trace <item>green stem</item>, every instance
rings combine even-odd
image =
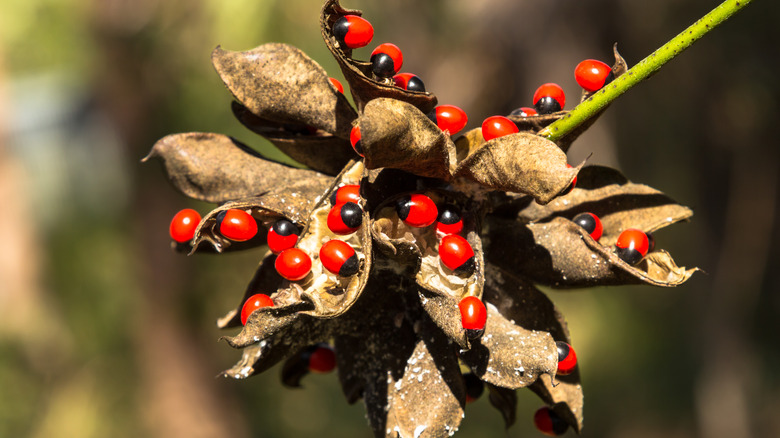
[[[567,114],[538,133],[552,141],[556,141],[562,138],[606,107],[610,103],[632,87],[655,73],[666,63],[682,52],[707,33],[752,1],[753,0],[726,0],[703,17],[609,84],[581,103]]]

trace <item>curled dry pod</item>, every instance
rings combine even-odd
[[[377,80],[373,78],[372,66],[370,62],[356,60],[352,58],[352,50],[347,47],[340,46],[337,39],[332,32],[332,27],[335,22],[345,15],[351,15],[362,16],[362,11],[344,9],[338,0],[327,0],[323,7],[320,19],[322,35],[328,48],[336,59],[348,83],[355,102],[360,113],[368,102],[374,99],[384,97],[406,102],[416,107],[425,114],[432,110],[437,105],[437,99],[432,93],[426,92],[410,91],[397,87],[390,75],[386,80]]]
[[[296,124],[315,128],[342,138],[347,138],[351,124],[356,115],[346,98],[331,86],[329,77],[322,67],[297,48],[286,44],[276,43],[268,43],[251,50],[243,52],[226,51],[217,46],[212,55],[212,61],[223,82],[239,102],[258,118],[281,125],[288,124]]]
[[[338,238],[355,250],[358,265],[357,272],[349,276],[340,276],[327,270],[319,258],[323,243],[337,236],[327,228],[328,215],[332,208],[329,199],[332,192],[344,185],[358,185],[364,168],[361,163],[352,163],[335,180],[331,188],[312,211],[300,236],[297,247],[312,256],[312,264],[310,280],[296,287],[291,286],[279,291],[281,302],[310,302],[314,308],[304,313],[323,318],[331,318],[341,315],[351,307],[359,296],[369,276],[372,258],[371,249],[371,240],[369,227],[360,227],[356,232]],[[368,212],[363,212],[363,221],[368,222]]]
[[[573,168],[567,167],[566,156],[555,143],[540,137],[526,133],[518,133],[494,139],[475,149],[457,165],[454,175],[468,178],[492,189],[529,194],[542,204],[549,202],[569,186],[578,173],[580,166]]]
[[[381,168],[391,168],[403,170],[419,176],[449,180],[455,165],[455,148],[451,138],[429,120],[426,115],[410,104],[392,99],[375,99],[366,105],[363,113],[359,119],[362,150],[364,154],[366,167],[370,169]]]

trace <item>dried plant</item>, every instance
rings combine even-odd
[[[652,248],[635,264],[615,248],[622,231],[633,228],[647,234],[690,217],[693,212],[651,187],[631,182],[618,171],[600,166],[568,166],[566,152],[571,144],[610,103],[596,92],[583,92],[582,102],[600,104],[574,123],[570,121],[577,111],[526,116],[509,115],[519,132],[485,141],[481,128],[454,137],[430,116],[438,101],[432,93],[405,89],[372,73],[372,63],[353,59],[351,49],[332,32],[337,19],[362,12],[342,8],[337,0],[327,0],[321,12],[322,37],[341,67],[357,109],[331,82],[324,69],[298,49],[273,42],[242,53],[216,49],[211,56],[215,68],[235,98],[232,108],[237,119],[309,169],[300,169],[268,160],[228,136],[206,133],[175,134],[159,140],[148,157],[160,158],[174,186],[192,198],[217,204],[175,248],[190,252],[243,250],[264,245],[280,220],[294,224],[293,246],[309,260],[298,275],[284,271],[299,262],[271,252],[264,257],[237,308],[218,321],[220,328],[244,327],[226,342],[244,352],[240,362],[222,374],[242,380],[283,361],[282,382],[296,387],[308,371],[317,345],[332,344],[342,387],[349,403],[364,400],[375,436],[436,437],[454,434],[463,418],[467,400],[487,385],[490,401],[502,414],[508,427],[515,421],[515,389],[529,387],[549,406],[546,419],[557,434],[568,425],[578,432],[584,419],[579,369],[559,369],[561,345],[571,344],[564,318],[537,285],[564,288],[628,284],[675,286],[685,282],[696,270],[678,267],[668,252]],[[324,247],[333,240],[347,243],[346,270],[333,269]],[[246,212],[259,230],[233,232],[223,227],[230,212]],[[344,220],[341,188],[353,188],[351,222],[334,228],[333,220]],[[456,249],[467,253],[453,264],[443,260],[451,256],[442,241],[447,234],[462,236]],[[600,219],[602,232],[587,231],[576,217],[587,212]],[[618,85],[628,69],[617,49],[611,71]],[[439,214],[445,211],[461,221],[455,230],[439,226],[451,223]],[[355,126],[362,136],[354,149],[349,138]],[[471,310],[486,312],[486,321],[472,320]],[[257,295],[271,298],[253,307]]]

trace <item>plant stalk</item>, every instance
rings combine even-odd
[[[602,110],[610,103],[635,85],[653,75],[666,63],[689,47],[695,42],[751,2],[753,0],[726,0],[714,9],[609,84],[581,103],[560,119],[541,130],[538,134],[552,141],[557,141]]]

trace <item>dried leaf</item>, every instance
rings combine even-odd
[[[601,166],[588,166],[581,169],[576,187],[568,194],[557,198],[544,206],[531,202],[518,213],[518,220],[525,222],[541,222],[555,216],[565,217],[570,219],[583,212],[589,212],[598,216],[602,223],[604,231],[599,243],[608,246],[614,245],[620,233],[627,228],[637,228],[647,232],[651,232],[680,221],[688,219],[694,213],[688,208],[678,204],[663,193],[648,186],[632,183],[616,170]]]
[[[372,101],[365,106],[364,111],[358,121],[362,137],[361,143],[365,156],[366,167],[370,169],[387,167],[404,170],[419,176],[449,180],[455,165],[455,148],[451,138],[415,107],[408,103],[392,99],[380,98]]]
[[[580,168],[568,168],[566,156],[555,143],[538,136],[526,133],[517,133],[490,140],[476,150],[458,165],[455,175],[462,176],[480,183],[492,189],[523,193],[531,195],[540,203],[547,203],[569,186]]]
[[[320,20],[322,35],[328,48],[336,59],[348,83],[356,105],[361,113],[366,104],[373,99],[383,97],[404,101],[416,107],[426,114],[435,108],[438,99],[431,93],[405,90],[394,85],[392,78],[382,80],[374,79],[370,62],[356,60],[352,58],[352,50],[346,47],[341,47],[332,33],[332,26],[339,18],[345,15],[363,15],[360,10],[349,10],[342,8],[338,0],[327,0],[323,7]]]
[[[487,384],[489,392],[489,403],[500,412],[505,422],[505,428],[507,429],[515,423],[516,418],[517,395],[515,390],[504,388],[490,384]]]
[[[286,186],[294,182],[307,181],[307,185],[321,186],[327,183],[327,177],[317,172],[296,168],[267,160],[253,150],[232,138],[224,135],[208,133],[186,133],[166,136],[155,144],[150,153],[143,161],[153,158],[158,158],[162,160],[170,180],[176,188],[186,195],[199,200],[216,203],[258,195],[273,189]]]
[[[259,118],[283,124],[288,123],[313,127],[348,140],[352,121],[356,118],[356,114],[345,97],[332,86],[324,69],[300,50],[292,46],[279,43],[268,43],[246,52],[226,51],[218,47],[212,52],[212,63],[225,84],[238,101]]]
[[[347,140],[321,131],[312,132],[304,127],[296,128],[259,118],[238,102],[233,101],[231,107],[235,116],[243,125],[272,142],[278,149],[296,161],[314,170],[329,175],[337,175],[350,160],[358,157]]]
[[[557,350],[555,342],[549,333],[542,331],[528,330],[512,322],[499,313],[494,305],[487,303],[488,316],[484,335],[472,343],[472,348],[467,351],[462,351],[460,357],[480,379],[488,383],[510,389],[515,389],[527,386],[544,374],[554,373],[557,368]]]
[[[506,271],[514,272],[535,282],[554,287],[580,287],[646,283],[651,285],[671,287],[685,282],[697,269],[686,269],[676,265],[669,254],[664,251],[657,250],[647,256],[637,266],[631,266],[620,259],[611,248],[593,240],[583,229],[566,218],[556,217],[548,222],[523,225],[517,222],[493,217],[487,217],[488,235],[492,242],[485,254],[486,261]],[[511,242],[511,244],[495,244],[496,241]]]

